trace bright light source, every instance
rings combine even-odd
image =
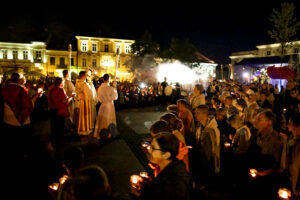
[[[140,83],[140,88],[142,88],[142,89],[146,87],[146,84],[143,82]]]
[[[243,74],[243,78],[249,78],[249,73],[248,72],[244,72]]]
[[[189,67],[179,62],[176,62],[172,63],[165,63],[161,64],[158,66],[157,79],[159,82],[163,82],[165,77],[167,78],[167,82],[177,83],[175,82],[177,82],[183,85],[184,84],[188,84],[192,83],[198,79],[198,77],[194,71]]]

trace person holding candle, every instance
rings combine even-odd
[[[187,171],[184,163],[176,158],[177,154],[178,154],[179,142],[175,135],[171,134],[168,132],[162,132],[154,137],[151,143],[149,151],[150,157],[150,162],[157,164],[160,168],[160,172],[157,177],[154,178],[152,182],[145,184],[142,191],[137,190],[133,187],[131,188],[134,195],[139,197],[140,199],[145,200],[161,199],[168,200],[183,200],[192,198],[193,187],[193,183],[191,175]]]
[[[255,118],[254,122],[254,126],[257,130],[257,134],[255,138],[255,143],[250,144],[257,147],[251,149],[256,149],[255,157],[252,155],[251,165],[250,167],[257,170],[257,177],[255,180],[256,194],[263,194],[267,199],[267,197],[271,199],[276,198],[277,191],[280,184],[281,176],[280,178],[281,172],[280,165],[283,146],[283,140],[282,136],[275,131],[273,127],[275,120],[275,116],[273,112],[267,111],[263,111],[258,114]]]
[[[291,138],[288,142],[288,170],[290,175],[290,179],[292,190],[294,197],[300,197],[300,177],[299,179],[300,173],[300,114],[296,114],[291,117],[289,121],[288,128],[292,133],[292,137]]]
[[[228,122],[236,131],[236,132],[233,137],[232,143],[233,149],[233,162],[231,163],[233,171],[232,173],[236,186],[240,188],[240,189],[244,189],[247,187],[244,187],[248,176],[247,170],[248,164],[248,158],[247,156],[251,134],[251,133],[249,129],[245,124],[243,118],[239,115],[231,115],[233,116],[229,117]]]
[[[220,133],[217,122],[213,116],[209,116],[209,109],[207,105],[201,105],[196,108],[195,114],[195,118],[198,123],[196,130],[194,134],[193,143],[190,156],[190,163],[191,171],[197,183],[200,187],[209,185],[210,182],[215,173],[218,173],[220,169]]]

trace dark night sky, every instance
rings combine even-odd
[[[95,3],[91,1],[74,1],[67,4],[62,4],[62,2],[49,1],[44,5],[42,2],[18,4],[18,6],[13,5],[9,5],[7,11],[7,20],[0,23],[0,41],[6,40],[5,33],[10,26],[16,27],[23,26],[19,24],[26,24],[36,31],[32,38],[37,37],[36,32],[41,32],[50,24],[59,24],[65,33],[70,33],[73,40],[75,35],[96,36],[113,37],[128,39],[133,39],[139,36],[147,30],[152,33],[154,39],[163,46],[168,46],[171,37],[175,37],[183,39],[189,38],[192,43],[196,45],[200,52],[219,63],[225,64],[230,62],[228,57],[233,52],[237,51],[254,50],[256,45],[268,43],[272,42],[267,32],[271,27],[269,20],[273,8],[279,10],[281,1],[269,1],[265,0],[241,1],[237,2],[231,1],[216,1],[212,0],[204,1],[182,1],[169,3],[162,1],[141,1],[137,3],[131,3],[128,1],[121,4],[116,1],[109,3]],[[298,19],[300,19],[300,1],[292,0],[288,2],[294,2],[296,9],[295,13]],[[101,29],[101,35],[98,34]]]

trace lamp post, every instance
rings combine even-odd
[[[69,53],[70,63],[69,61],[70,67],[69,65],[70,69],[70,70],[69,70],[71,74],[71,63],[72,51],[72,46],[73,45],[69,44],[69,49],[70,55]]]
[[[116,77],[117,75],[117,70],[119,62],[119,48],[117,48],[116,55],[116,61],[115,74],[115,86],[117,87]]]

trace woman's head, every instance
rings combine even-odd
[[[161,133],[154,137],[153,141],[151,142],[151,146],[149,152],[151,156],[150,161],[158,165],[165,161],[175,161],[178,154],[179,145],[179,141],[176,136],[170,133],[166,132],[161,132]]]

